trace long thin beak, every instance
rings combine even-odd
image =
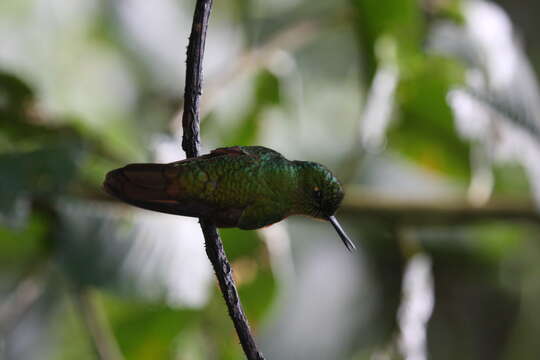
[[[352,252],[356,250],[356,246],[354,244],[350,239],[342,228],[337,220],[334,216],[329,216],[328,219],[333,226],[337,232],[339,236],[349,251]]]

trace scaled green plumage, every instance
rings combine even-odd
[[[349,249],[354,247],[346,237],[333,216],[343,197],[343,191],[339,182],[328,169],[317,163],[301,161],[289,161],[276,151],[260,146],[217,148],[209,154],[168,164],[131,164],[108,173],[104,185],[107,192],[123,201],[142,208],[179,215],[209,218],[219,227],[238,227],[242,229],[256,229],[275,223],[293,214],[308,215],[331,221]]]

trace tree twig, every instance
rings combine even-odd
[[[200,137],[199,133],[200,113],[200,96],[202,92],[202,66],[207,27],[212,5],[212,0],[197,0],[187,52],[185,93],[184,94],[184,109],[182,119],[183,134],[182,145],[187,157],[195,157],[199,156]],[[205,239],[206,252],[213,266],[231,318],[233,322],[246,357],[250,360],[264,360],[263,355],[258,350],[242,307],[232,275],[232,269],[224,251],[222,242],[215,226],[211,221],[201,218],[200,223]]]
[[[394,196],[376,192],[363,190],[356,186],[349,186],[346,190],[347,195],[342,205],[341,211],[359,216],[371,216],[394,220],[413,225],[461,224],[487,220],[524,221],[540,224],[540,213],[531,201],[522,200],[495,198],[483,206],[473,206],[467,201],[465,196],[434,196],[422,199],[408,198],[399,199]]]
[[[44,279],[34,271],[19,282],[13,291],[9,295],[5,297],[0,304],[0,338],[2,337],[18,324],[21,319],[28,311],[40,298],[44,294],[45,288]]]
[[[123,358],[118,345],[106,320],[106,318],[99,308],[91,291],[89,288],[77,287],[74,291],[74,298],[81,317],[90,337],[92,345],[99,359],[104,360],[122,360]]]

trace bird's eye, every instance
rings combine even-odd
[[[322,193],[320,189],[321,188],[315,187],[313,190],[313,197],[318,201],[322,200]]]

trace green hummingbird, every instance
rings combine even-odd
[[[142,208],[177,215],[208,218],[218,227],[236,227],[247,230],[261,228],[280,221],[293,214],[306,215],[330,221],[349,251],[355,250],[355,246],[341,227],[334,215],[344,196],[343,188],[334,175],[326,168],[318,163],[302,161],[290,161],[274,150],[259,146],[236,146],[216,149],[206,155],[166,164],[130,164],[122,168],[110,171],[106,176],[104,187],[109,194],[129,204]]]

